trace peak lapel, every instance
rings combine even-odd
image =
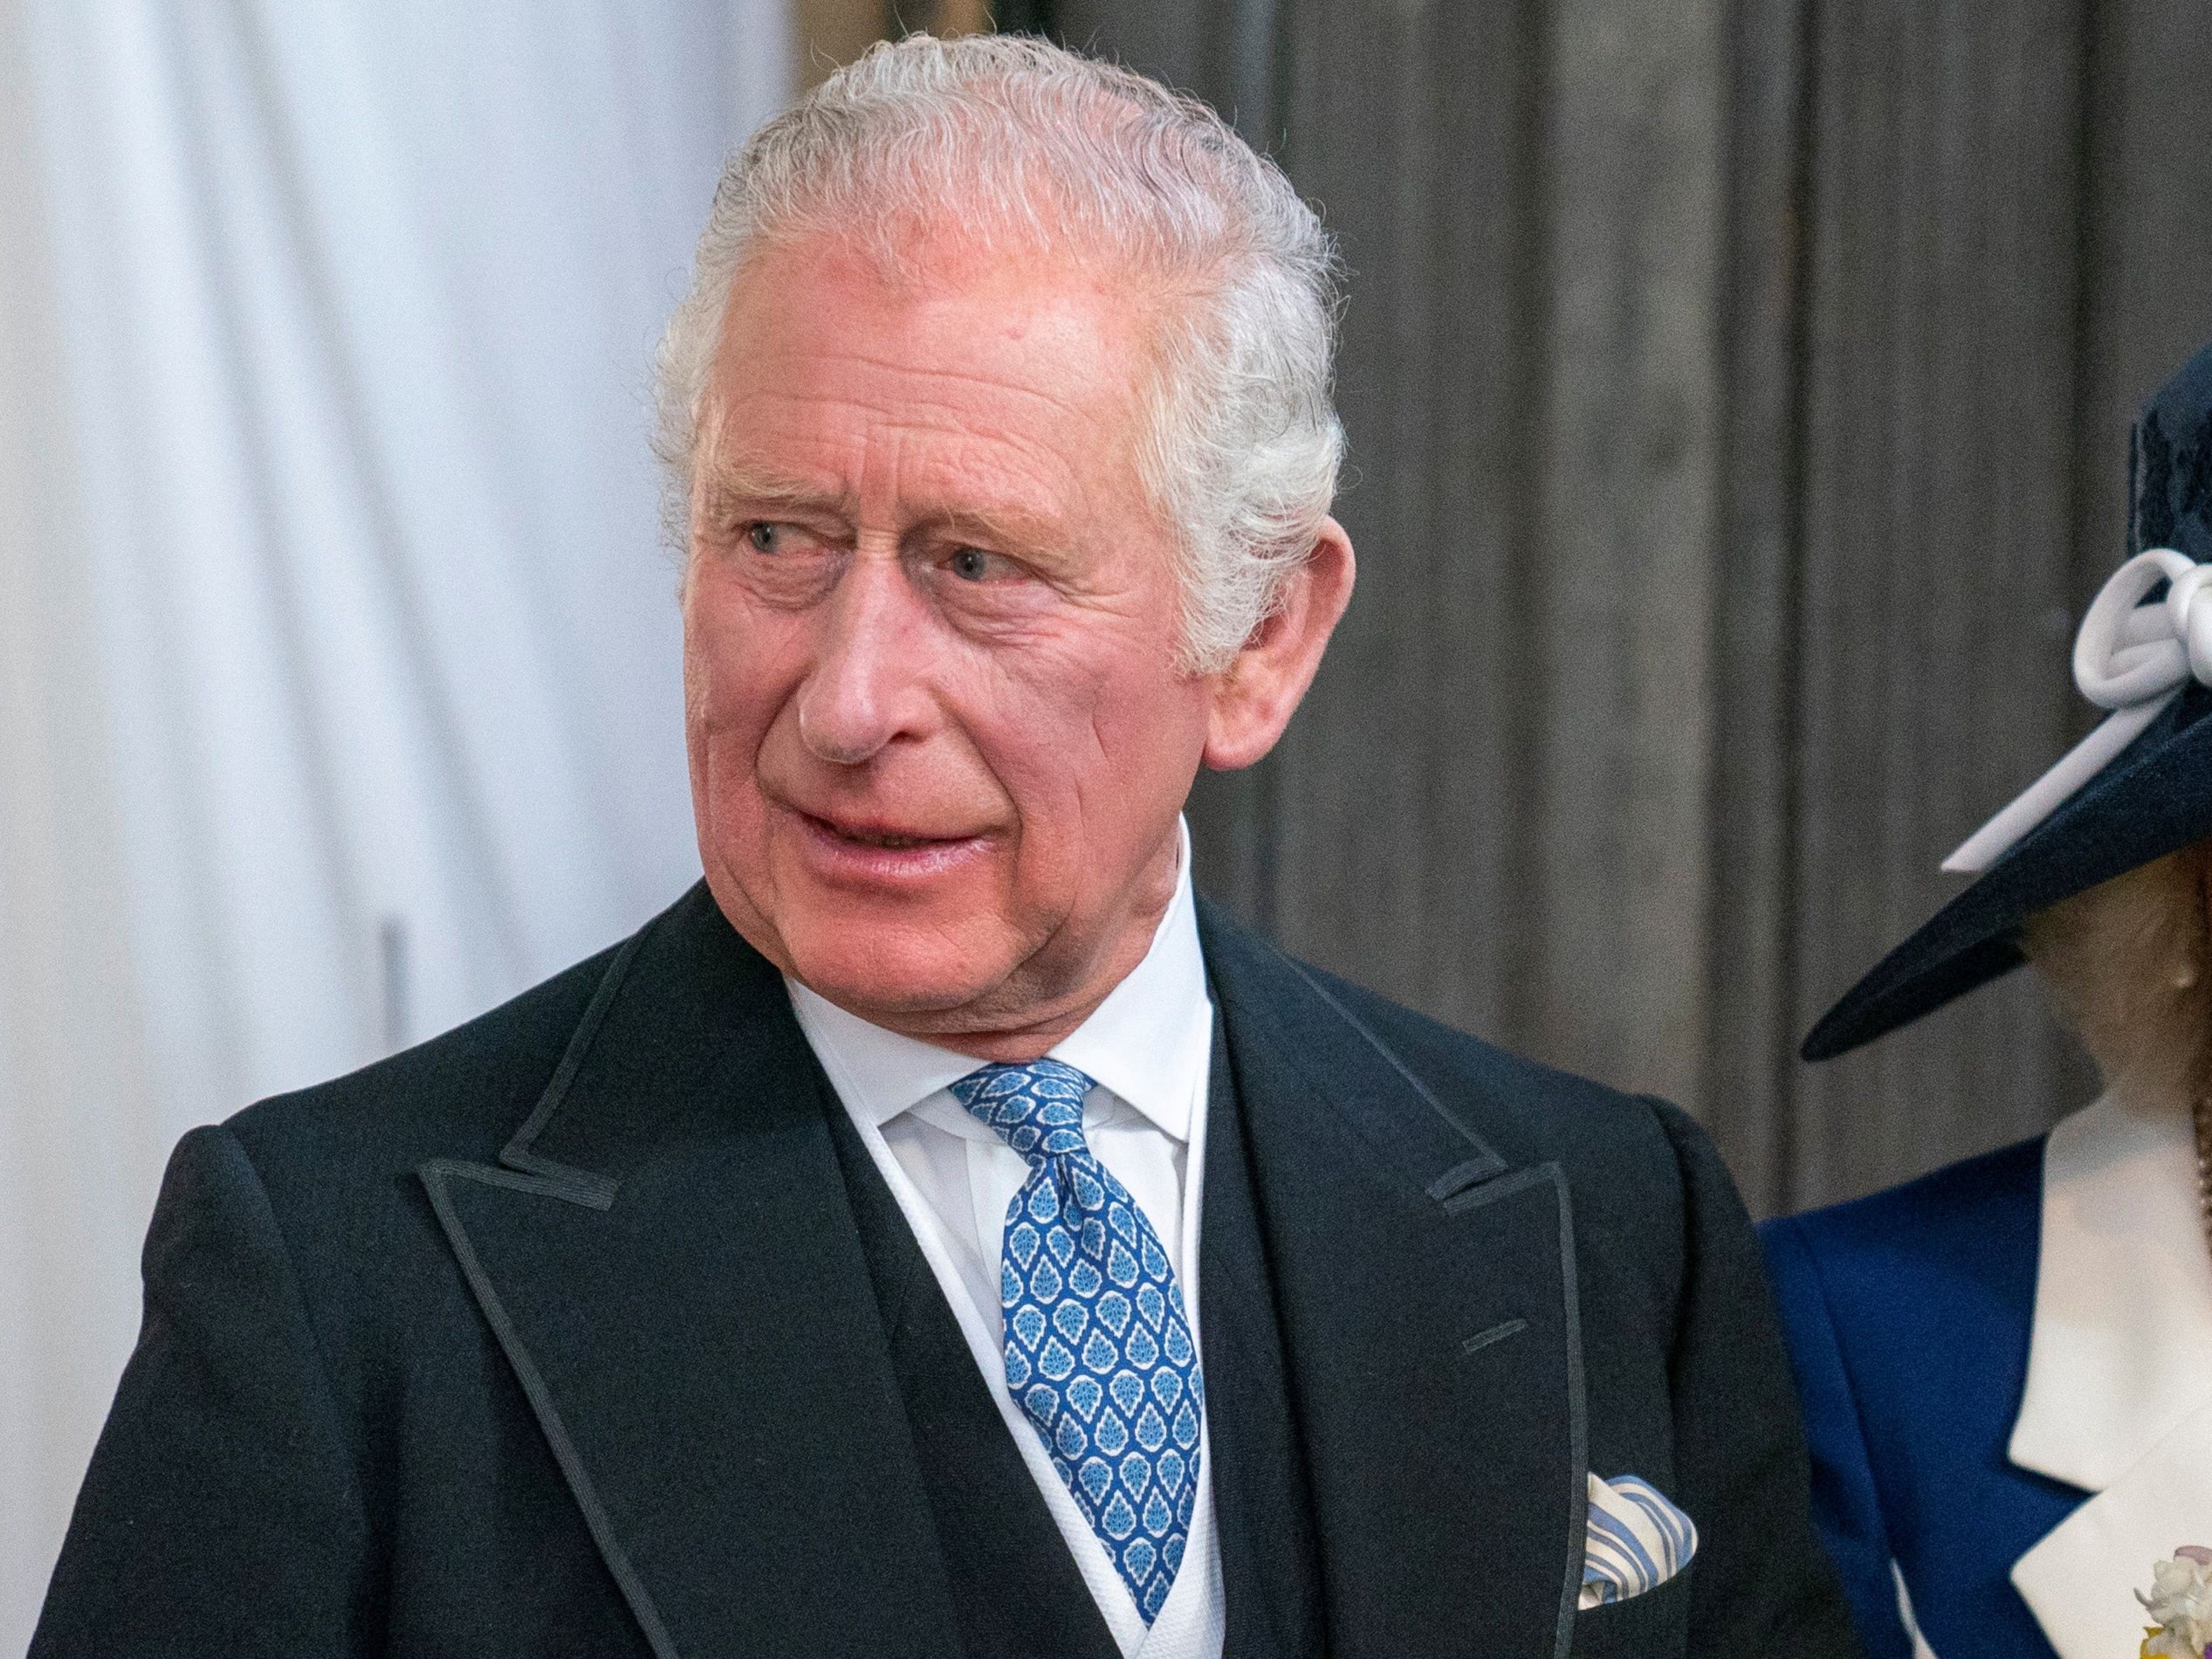
[[[2111,1487],[2088,1498],[2014,1563],[2009,1576],[2060,1659],[2092,1659],[2140,1641],[2147,1622],[2135,1593],[2150,1589],[2154,1564],[2170,1558],[2179,1546],[2212,1538],[2212,1490],[2203,1472],[2212,1466],[2212,1403],[2207,1403],[2167,1433]]]
[[[823,1114],[832,1103],[773,969],[731,931],[701,887],[649,926],[615,963],[544,1099],[495,1167],[436,1161],[421,1172],[439,1218],[608,1563],[657,1655],[791,1654],[951,1655],[956,1648],[948,1592],[876,1307]]]
[[[1559,1659],[1566,1651],[1579,1586],[1585,1477],[1581,1354],[1568,1192],[1556,1164],[1511,1168],[1315,978],[1208,911],[1203,929],[1246,1126],[1255,1198],[1281,1313],[1294,1404],[1311,1481],[1332,1655],[1467,1654],[1497,1659]]]

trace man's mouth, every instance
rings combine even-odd
[[[845,843],[876,850],[902,851],[939,847],[964,842],[972,838],[966,836],[935,836],[917,831],[886,826],[842,822],[804,811],[800,815],[817,831]]]
[[[922,836],[839,825],[827,821],[817,820],[835,836],[856,844],[885,850],[905,850],[936,843],[938,838]]]
[[[816,878],[835,885],[906,892],[925,889],[987,855],[997,836],[990,828],[945,830],[895,818],[831,816],[784,802],[787,822],[800,831],[796,845]]]

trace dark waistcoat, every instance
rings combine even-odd
[[[897,1203],[844,1112],[830,1108],[830,1132],[877,1304],[951,1587],[965,1659],[1116,1659],[1117,1649],[996,1406],[953,1314]],[[1228,1057],[1217,1029],[1212,1069],[1202,1236],[1200,1310],[1215,1507],[1226,1603],[1226,1659],[1300,1659],[1322,1651],[1319,1580],[1302,1466],[1289,1413],[1279,1328]]]

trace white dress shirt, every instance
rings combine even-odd
[[[1219,1659],[1223,1643],[1223,1598],[1214,1520],[1209,1417],[1202,1422],[1199,1482],[1183,1566],[1149,1630],[1112,1561],[1005,1384],[999,1269],[1005,1212],[1029,1174],[1026,1160],[962,1108],[947,1086],[984,1063],[870,1024],[787,979],[799,1022],[929,1262],[1013,1440],[1124,1659]],[[1173,1265],[1202,1366],[1198,1272],[1202,1177],[1213,1013],[1206,991],[1189,872],[1188,829],[1182,830],[1178,886],[1144,958],[1076,1030],[1048,1052],[1093,1079],[1083,1117],[1089,1146],[1144,1209]]]

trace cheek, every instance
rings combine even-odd
[[[730,584],[695,576],[684,606],[684,669],[687,732],[695,770],[711,762],[718,787],[726,789],[737,780],[728,773],[733,766],[749,774],[752,755],[796,677],[796,668],[786,672],[785,662],[797,659],[788,619],[764,615]]]
[[[1090,637],[1068,642],[1062,649],[1023,654],[1009,669],[992,676],[987,712],[972,724],[986,761],[1018,804],[1032,854],[1075,859],[1097,855],[1155,830],[1164,807],[1180,804],[1196,772],[1206,733],[1205,684],[1175,674],[1155,639],[1139,642]]]
[[[695,572],[684,595],[684,626],[687,677],[694,700],[711,710],[718,724],[726,719],[731,702],[749,692],[740,668],[763,657],[762,619],[738,584],[710,568]]]

